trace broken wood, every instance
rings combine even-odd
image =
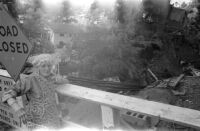
[[[158,79],[154,73],[148,68],[147,70],[152,76],[157,82],[158,80]]]
[[[169,81],[168,86],[172,88],[175,88],[184,76],[184,74],[182,74],[174,80],[173,79]]]
[[[192,74],[195,76],[200,76],[200,70],[193,68],[189,68],[192,70]]]

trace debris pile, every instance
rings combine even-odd
[[[177,106],[182,107],[198,110],[200,110],[200,79],[199,72],[198,70],[191,67],[187,68],[187,74],[185,73],[178,76],[162,80],[155,79],[156,81],[148,86],[144,89],[139,92],[136,96],[140,98],[163,103]],[[143,122],[144,120],[142,127],[147,127],[145,126],[152,127],[156,127],[159,129],[168,129],[185,130],[189,130],[189,127],[187,127],[181,126],[171,122],[167,122],[153,118],[150,118],[146,120],[144,118]],[[135,124],[134,126],[136,126],[139,124],[135,123],[134,124],[134,120],[129,121],[129,119],[127,119],[127,113],[129,112],[126,112],[126,117],[124,117],[125,122],[127,120],[129,124],[130,125],[130,121],[132,125]],[[137,112],[135,116],[139,116],[141,114],[138,113]],[[154,123],[150,121],[152,121],[153,119]],[[188,74],[189,71],[190,77]],[[135,97],[135,96],[136,95],[132,96]],[[155,122],[156,119],[156,124]]]

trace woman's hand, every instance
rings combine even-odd
[[[10,90],[8,91],[3,93],[2,100],[2,102],[5,102],[9,99],[16,96],[16,92],[12,90]]]
[[[57,75],[53,78],[55,78],[55,83],[58,84],[65,84],[69,83],[68,79],[65,77],[60,76],[62,75]]]
[[[6,103],[9,98],[12,98],[12,95],[10,94],[4,93],[2,97],[2,102],[5,103]]]

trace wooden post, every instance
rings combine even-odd
[[[115,109],[108,106],[101,105],[102,119],[103,130],[116,129],[119,127],[119,119],[120,121],[119,116],[119,111],[118,111]]]
[[[102,105],[101,104],[102,118],[103,129],[106,128],[110,129],[108,128],[114,128],[115,124],[114,126],[114,116],[112,108]]]

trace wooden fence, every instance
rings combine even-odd
[[[57,88],[57,92],[63,95],[74,97],[80,99],[85,100],[96,103],[101,105],[102,115],[102,123],[104,128],[114,128],[119,126],[119,122],[117,118],[118,116],[117,110],[125,110],[133,112],[135,112],[152,117],[156,117],[162,120],[166,121],[171,122],[185,126],[191,127],[193,128],[200,129],[200,111],[195,110],[191,109],[174,106],[157,102],[150,101],[133,97],[121,95],[113,93],[98,90],[70,84],[65,84],[67,85],[61,85]]]

